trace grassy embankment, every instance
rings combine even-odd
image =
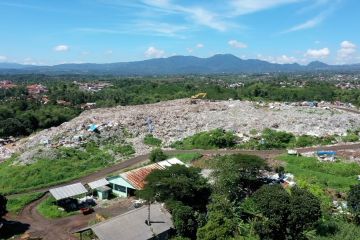
[[[115,158],[105,149],[101,149],[93,144],[87,144],[84,150],[69,148],[61,148],[57,150],[58,157],[55,159],[39,159],[34,163],[26,165],[14,165],[16,157],[10,159],[0,165],[0,185],[1,193],[4,194],[20,193],[43,187],[54,185],[72,180],[84,176],[115,163]],[[132,146],[125,145],[123,146],[115,146],[113,147],[116,151],[124,154],[124,156],[129,156],[134,152]]]
[[[19,214],[24,208],[26,206],[32,202],[40,198],[43,194],[44,193],[27,193],[29,194],[24,194],[19,196],[13,197],[8,199],[6,207],[8,212],[15,214]]]

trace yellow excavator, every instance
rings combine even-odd
[[[197,94],[190,97],[190,103],[192,104],[196,104],[198,99],[204,99],[207,95],[207,93],[197,93]]]

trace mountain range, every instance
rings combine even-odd
[[[66,64],[62,64],[50,66],[45,66],[25,65],[14,63],[0,63],[0,74],[38,73],[49,74],[102,74],[125,75],[160,75],[183,74],[226,74],[249,73],[264,73],[287,72],[308,72],[321,71],[344,72],[360,72],[360,64],[344,65],[329,65],[319,61],[312,62],[307,65],[301,65],[297,63],[289,64],[278,64],[256,59],[250,59],[244,60],[230,54],[218,54],[208,58],[202,58],[191,56],[174,56],[166,58],[159,58],[140,61],[96,64],[97,63]]]

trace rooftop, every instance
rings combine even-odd
[[[152,204],[150,208],[151,217],[150,220],[151,224],[150,226],[145,223],[145,220],[147,220],[148,212],[148,206],[144,206],[113,218],[95,225],[91,227],[92,230],[100,240],[113,240],[124,239],[139,240],[150,239],[154,238],[154,235],[158,235],[167,231],[173,228],[173,225],[171,219],[171,215],[159,204]]]

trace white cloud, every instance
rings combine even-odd
[[[315,58],[325,58],[329,56],[330,55],[330,51],[329,48],[323,48],[321,49],[308,49],[306,53],[305,54],[306,57]]]
[[[229,27],[231,25],[221,19],[221,15],[215,14],[215,13],[201,7],[189,7],[171,3],[171,1],[167,0],[143,0],[142,2],[149,6],[157,8],[156,10],[164,11],[166,13],[179,14],[183,14],[187,15],[187,18],[193,20],[196,24],[206,26],[219,31],[226,31]]]
[[[247,48],[247,45],[244,43],[240,42],[236,40],[229,40],[228,43],[231,47],[236,48]]]
[[[302,30],[313,28],[315,27],[324,21],[325,17],[325,15],[320,15],[316,17],[298,25],[294,26],[286,31],[284,32],[293,32],[297,31]]]
[[[69,51],[70,47],[67,45],[58,45],[53,48],[53,50],[57,52],[64,52]]]
[[[7,59],[7,56],[0,55],[0,62],[4,62],[7,61],[8,57]]]
[[[352,57],[353,59],[355,52],[356,54],[357,46],[355,44],[349,41],[346,40],[342,42],[341,41],[340,48],[338,51],[338,57],[339,59],[344,61],[347,60],[351,60]]]
[[[104,52],[106,53],[104,54],[108,55],[112,55],[113,54],[113,50],[108,50]]]
[[[196,46],[196,48],[203,48],[205,46],[201,43],[198,43]]]
[[[152,46],[150,47],[146,50],[144,54],[146,57],[153,58],[160,58],[165,57],[165,51],[160,49],[155,48],[155,47]]]
[[[238,15],[242,15],[260,11],[276,7],[283,5],[298,2],[302,0],[232,0],[231,3],[235,10],[235,14]]]
[[[192,48],[188,48],[186,49],[188,53],[192,53],[193,51],[193,49]]]
[[[270,62],[270,63],[285,64],[289,64],[294,63],[298,61],[298,59],[294,57],[285,55],[277,56],[264,56],[260,54],[258,54],[257,57],[258,59]]]

